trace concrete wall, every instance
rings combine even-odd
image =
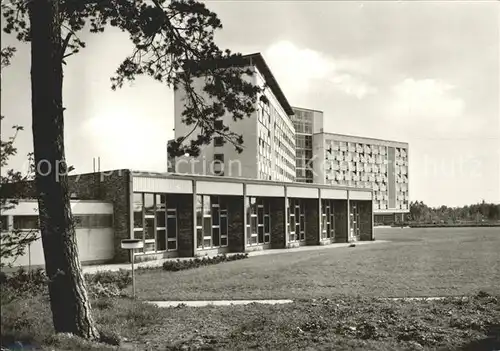
[[[188,157],[180,157],[176,158],[177,167],[176,173],[185,174],[214,175],[210,170],[215,153],[224,153],[224,175],[234,177],[246,177],[257,178],[257,172],[256,166],[257,158],[257,113],[255,112],[249,116],[234,122],[232,115],[227,112],[222,119],[225,125],[230,125],[232,132],[244,135],[244,149],[242,153],[238,153],[232,144],[228,143],[221,147],[216,147],[213,140],[209,145],[202,146],[200,155],[196,158]],[[185,99],[186,95],[184,89],[179,89],[174,92],[174,102],[175,136],[176,138],[188,135],[194,126],[188,126],[182,122],[182,113],[185,108]],[[194,89],[210,104],[210,99],[207,94],[202,91],[205,84],[204,78],[196,78],[193,82]],[[200,129],[197,129],[186,139],[185,144],[196,138],[199,133]],[[250,76],[243,76],[246,81],[256,84],[256,75]]]
[[[76,228],[75,230],[80,260],[82,263],[105,262],[112,260],[115,253],[113,227],[107,228]],[[20,256],[13,260],[6,260],[5,264],[11,264],[15,267],[28,267],[45,266],[43,246],[39,231],[36,231],[37,239],[29,244],[26,248],[24,255]],[[113,206],[109,203],[93,201],[78,201],[72,200],[71,205],[73,215],[113,214]],[[9,227],[12,227],[13,216],[26,215],[38,216],[38,204],[36,200],[22,200],[15,208],[8,210],[2,212],[2,216],[8,216]]]

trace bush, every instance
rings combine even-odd
[[[4,273],[1,280],[2,300],[2,304],[11,301],[16,298],[24,298],[27,296],[31,296],[48,293],[46,287],[48,280],[44,270],[40,269],[27,271],[22,268],[10,275]]]
[[[48,279],[43,269],[27,271],[22,268],[15,272],[10,274],[4,274],[0,277],[1,287],[1,298],[2,304],[7,303],[15,299],[22,298],[29,296],[42,295],[47,294],[47,287]],[[85,274],[85,278],[88,292],[92,297],[116,297],[124,295],[122,291],[132,283],[131,273],[125,270],[121,270],[117,272],[100,272],[93,274]]]
[[[163,263],[163,269],[167,271],[178,271],[197,268],[204,266],[216,264],[224,262],[228,262],[248,258],[248,253],[240,254],[228,255],[224,254],[211,257],[196,258],[182,261],[178,259],[174,261],[167,261]]]
[[[123,289],[127,287],[132,284],[132,277],[130,271],[121,269],[121,270],[115,272],[107,271],[98,272],[94,274],[85,274],[85,278],[88,284],[91,285],[99,283],[104,286],[109,285],[115,285],[119,289]]]

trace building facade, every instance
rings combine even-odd
[[[375,223],[388,224],[403,220],[403,215],[409,212],[409,202],[408,151],[409,147],[407,143],[346,135],[328,133],[324,132],[324,119],[323,112],[304,108],[292,107],[295,113],[292,117],[296,133],[296,161],[297,175],[296,180],[300,182],[346,186],[360,188],[372,188],[374,192],[373,208],[375,215]]]
[[[313,135],[313,154],[314,183],[332,185],[339,185],[353,187],[372,188],[374,192],[373,206],[376,223],[387,224],[396,221],[403,221],[403,215],[409,212],[409,176],[408,172],[409,162],[409,147],[407,143],[328,133],[318,133]]]
[[[75,224],[75,233],[81,262],[87,264],[105,262],[113,259],[115,253],[113,223],[113,205],[107,202],[91,200],[71,200],[71,207]],[[4,264],[16,267],[29,267],[45,265],[43,247],[39,231],[38,216],[38,200],[20,200],[14,207],[2,211],[0,218],[1,232],[15,230],[22,236],[33,235],[37,238],[28,244],[23,255],[14,258],[2,259]]]
[[[174,257],[191,257],[236,252],[245,252],[257,250],[290,248],[306,245],[322,245],[373,239],[373,218],[372,205],[373,191],[369,189],[350,189],[343,187],[212,176],[199,176],[117,170],[105,172],[69,176],[69,189],[73,198],[103,202],[107,214],[112,209],[112,235],[106,247],[112,250],[111,262],[128,262],[129,251],[121,249],[121,240],[131,238],[143,240],[144,248],[133,253],[137,261]],[[33,183],[26,183],[23,190],[24,194],[34,196]]]
[[[289,182],[295,180],[295,131],[290,116],[294,113],[291,107],[263,58],[260,54],[245,55],[249,68],[253,71],[253,75],[244,75],[244,79],[260,87],[268,86],[263,92],[266,102],[257,99],[254,113],[234,123],[231,114],[226,114],[221,121],[226,125],[230,125],[232,132],[243,135],[244,143],[242,152],[238,153],[230,143],[223,143],[220,137],[216,137],[209,145],[203,146],[199,157],[178,157],[175,161],[175,172],[181,174],[213,175],[233,177],[238,177]],[[191,135],[186,141],[197,136],[196,130],[190,134],[192,127],[185,125],[182,121],[182,113],[185,107],[185,92],[181,89],[177,89],[174,97],[175,119],[175,138]],[[194,81],[194,87],[203,97],[204,78],[199,78]]]

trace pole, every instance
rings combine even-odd
[[[133,299],[135,299],[135,283],[134,260],[134,250],[131,250],[132,257],[131,259],[132,273],[132,277],[133,295]]]

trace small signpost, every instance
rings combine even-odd
[[[131,259],[132,277],[133,297],[135,300],[135,282],[134,261],[134,251],[132,250],[143,248],[144,244],[143,240],[137,239],[123,239],[121,242],[121,248],[130,250],[131,254]]]

